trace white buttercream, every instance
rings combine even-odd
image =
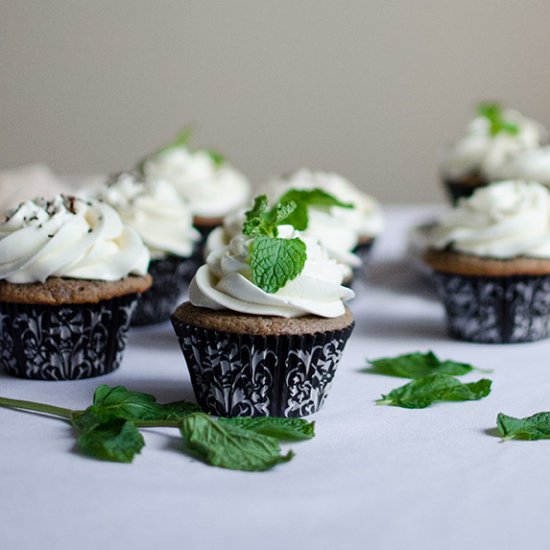
[[[224,161],[219,167],[205,150],[190,151],[187,147],[177,147],[158,154],[147,160],[144,164],[144,174],[149,179],[165,179],[174,185],[180,194],[189,204],[194,216],[210,218],[222,217],[246,205],[250,197],[251,185],[247,178],[228,163]]]
[[[59,195],[49,202],[39,199],[22,203],[0,226],[0,278],[13,283],[43,282],[51,276],[112,281],[121,279],[131,274],[146,275],[148,266],[149,253],[137,232],[123,223],[119,215],[109,206],[100,202]]]
[[[526,150],[506,159],[499,165],[492,168],[487,175],[491,181],[503,180],[520,179],[531,181],[535,181],[550,186],[550,147],[547,146],[534,149]]]
[[[354,297],[353,291],[342,285],[345,270],[344,266],[329,258],[327,252],[314,240],[303,236],[288,226],[279,226],[279,236],[283,238],[300,237],[306,245],[307,257],[303,271],[297,277],[273,294],[267,293],[252,283],[249,262],[249,247],[251,239],[242,235],[235,236],[228,246],[213,251],[209,256],[206,264],[198,270],[189,288],[190,301],[194,305],[218,310],[227,309],[247,314],[280,316],[289,318],[312,314],[324,317],[337,317],[345,313],[344,302]]]
[[[384,225],[382,210],[379,204],[376,200],[360,190],[345,178],[334,173],[302,169],[289,176],[274,179],[267,183],[264,191],[272,201],[278,200],[288,189],[309,189],[320,188],[333,195],[342,202],[353,204],[353,208],[332,207],[328,210],[334,218],[355,232],[358,239],[376,237],[382,230]],[[310,212],[317,210],[327,212],[324,208],[311,207]]]
[[[536,182],[514,181],[497,182],[480,188],[469,198],[461,199],[458,206],[443,215],[437,228],[433,234],[432,246],[437,249],[443,249],[449,246],[455,251],[477,256],[506,259],[522,256],[541,258],[550,258],[550,191],[544,186]]]
[[[490,124],[486,117],[480,116],[473,119],[467,126],[466,135],[454,144],[447,152],[443,161],[443,172],[450,177],[459,178],[471,175],[480,175],[489,179],[492,172],[520,152],[539,147],[547,137],[547,132],[539,123],[513,110],[504,110],[503,119],[518,126],[518,133],[514,135],[503,131],[494,136],[490,133]]]
[[[192,215],[188,205],[180,196],[172,184],[165,180],[156,180],[140,181],[135,175],[128,173],[123,173],[116,176],[97,192],[97,197],[115,208],[120,215],[123,221],[137,231],[149,249],[152,257],[158,259],[170,254],[186,258],[192,255],[195,243],[200,239],[200,235],[192,225]]]

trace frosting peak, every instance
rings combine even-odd
[[[437,249],[443,249],[450,246],[455,251],[477,256],[506,259],[522,256],[541,258],[550,258],[550,191],[544,186],[536,182],[516,181],[504,181],[480,188],[470,197],[460,201],[457,207],[445,214],[440,221],[440,225],[434,233],[432,246]]]
[[[122,279],[130,274],[143,275],[147,273],[149,254],[140,237],[134,230],[123,224],[119,216],[110,206],[97,201],[59,195],[50,201],[40,198],[22,203],[0,225],[0,278],[13,283],[43,282],[51,276],[112,281]]]
[[[144,173],[147,179],[163,179],[172,183],[183,198],[188,201],[192,214],[199,217],[222,217],[244,206],[250,198],[250,183],[246,177],[225,161],[220,164],[209,151],[202,150],[192,151],[183,145],[161,152],[144,162]]]
[[[252,282],[249,253],[252,238],[240,234],[232,238],[228,246],[214,250],[208,257],[207,264],[199,269],[190,285],[189,292],[191,303],[196,306],[214,309],[226,309],[249,314],[295,317],[311,314],[327,317],[337,317],[345,313],[344,302],[354,297],[354,293],[348,288],[341,285],[345,271],[344,266],[331,259],[317,241],[302,235],[289,226],[279,226],[279,237],[288,239],[299,237],[306,245],[307,258],[302,272],[274,293],[267,293]]]

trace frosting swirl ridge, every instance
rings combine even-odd
[[[21,203],[0,226],[0,278],[13,283],[45,282],[50,276],[111,281],[119,280],[131,274],[146,275],[150,254],[136,231],[122,223],[120,216],[110,206],[95,200],[87,200],[61,195],[49,201],[39,198]]]

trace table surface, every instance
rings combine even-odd
[[[387,208],[387,231],[378,242],[365,280],[357,284],[357,297],[351,305],[357,322],[324,407],[315,417],[317,436],[314,440],[284,446],[297,452],[294,460],[263,473],[236,472],[210,467],[180,452],[181,441],[173,429],[152,429],[145,432],[146,447],[131,465],[95,461],[77,453],[71,428],[65,422],[31,413],[0,409],[0,476],[2,495],[0,507],[0,549],[40,549],[74,550],[127,548],[278,549],[308,548],[447,549],[547,548],[548,464],[550,441],[502,443],[493,431],[498,411],[521,417],[550,408],[549,341],[515,345],[483,345],[452,341],[446,334],[443,312],[429,281],[405,256],[407,228],[429,217],[435,206]],[[0,395],[47,402],[71,408],[86,408],[97,384],[105,383],[153,393],[162,401],[194,398],[188,375],[170,324],[131,331],[121,369],[100,379],[62,382],[27,381],[0,375]],[[479,402],[440,404],[420,411],[374,405],[374,400],[405,380],[362,373],[364,359],[430,349],[442,356],[493,369],[493,394]],[[471,374],[465,380],[474,380],[480,376]]]

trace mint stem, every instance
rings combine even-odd
[[[69,409],[47,404],[23,400],[12,399],[4,397],[0,397],[0,405],[1,407],[22,409],[45,413],[68,419],[73,411]]]

